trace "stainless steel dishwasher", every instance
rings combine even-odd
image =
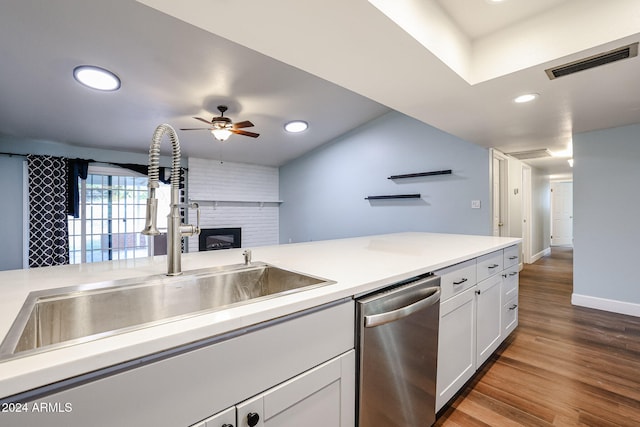
[[[435,410],[440,290],[440,277],[433,275],[419,277],[394,285],[376,293],[359,298],[356,305],[358,326],[358,426],[363,427],[393,427],[431,426],[435,421]]]

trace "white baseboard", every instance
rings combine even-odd
[[[571,303],[574,305],[591,308],[622,314],[640,317],[640,304],[602,298],[572,293]]]
[[[539,252],[531,257],[531,263],[533,263],[545,256],[547,256],[551,254],[551,248],[549,247]]]

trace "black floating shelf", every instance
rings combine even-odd
[[[417,173],[398,175],[394,175],[387,178],[389,179],[397,179],[410,178],[421,177],[439,175],[443,175],[452,174],[452,170],[443,170],[439,171],[436,171]]]
[[[369,196],[364,199],[366,200],[376,200],[397,199],[412,199],[419,198],[422,196],[419,194],[401,194],[397,195],[389,195],[373,196]]]

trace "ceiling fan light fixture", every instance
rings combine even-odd
[[[211,130],[211,132],[215,138],[219,141],[223,142],[225,141],[231,136],[232,132],[228,129],[224,128],[219,128],[221,129],[215,129]]]
[[[101,67],[85,65],[74,68],[73,75],[76,81],[85,86],[94,89],[102,91],[117,91],[121,86],[121,81],[117,75],[110,71]]]
[[[306,121],[298,120],[292,120],[294,121],[287,122],[284,127],[285,130],[290,133],[299,133],[304,131],[308,129],[308,124]]]

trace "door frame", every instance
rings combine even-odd
[[[522,232],[523,230],[523,262],[528,264],[531,263],[532,233],[532,168],[528,165],[523,163],[522,168],[522,188],[523,192],[522,197],[523,207],[522,205],[523,225]]]
[[[499,222],[503,224],[499,229],[499,236],[503,236],[509,228],[508,201],[508,162],[507,164],[508,159],[505,154],[495,149],[491,148],[490,151],[489,167],[490,173],[490,193],[491,197],[490,210],[490,226],[491,234],[494,235],[494,226],[493,222],[494,218],[494,201],[496,196],[494,193],[494,160],[498,160],[499,164],[499,168],[498,172],[499,176],[499,194],[498,194],[500,210],[499,217]]]

